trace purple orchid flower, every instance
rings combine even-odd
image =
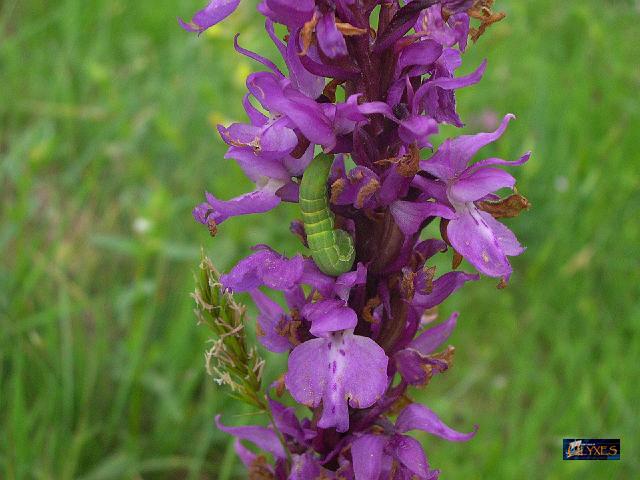
[[[450,441],[467,441],[475,435],[477,426],[472,433],[465,434],[455,431],[442,422],[436,414],[425,406],[413,403],[405,408],[398,416],[395,426],[391,428],[389,432],[381,435],[373,434],[365,434],[355,440],[352,445],[351,450],[354,471],[356,480],[374,480],[391,478],[394,467],[401,476],[392,478],[417,478],[421,480],[428,480],[437,479],[440,471],[430,470],[427,458],[419,442],[411,437],[403,434],[411,430],[419,430],[432,434]]]
[[[407,383],[418,386],[426,384],[434,374],[441,373],[447,370],[450,365],[446,358],[441,358],[431,355],[438,347],[448,339],[456,325],[458,313],[454,312],[448,320],[434,327],[427,329],[410,342],[407,347],[397,352],[394,357],[399,372]]]
[[[344,330],[326,334],[326,338],[318,338],[310,340],[296,347],[289,356],[289,369],[284,382],[295,401],[313,408],[322,404],[322,414],[317,425],[323,429],[335,427],[340,433],[349,430],[349,418],[348,405],[354,408],[368,408],[380,399],[388,385],[387,369],[388,359],[384,351],[376,342],[369,338],[353,334],[353,330]],[[347,318],[343,326],[348,328],[349,323]]]
[[[447,235],[452,247],[477,268],[480,272],[489,276],[509,279],[512,269],[506,257],[520,255],[524,250],[510,230],[495,219],[489,214],[478,209],[474,202],[481,200],[501,188],[513,188],[516,180],[509,174],[492,166],[497,165],[519,166],[526,162],[530,156],[530,152],[525,153],[519,160],[511,162],[496,158],[490,158],[468,165],[471,159],[479,149],[496,140],[503,134],[509,121],[516,116],[509,114],[504,117],[500,126],[495,132],[464,136],[446,141],[432,158],[419,164],[421,169],[437,178],[444,183],[448,200],[455,210],[455,217],[448,222]]]

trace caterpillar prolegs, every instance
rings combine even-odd
[[[312,256],[319,269],[327,275],[336,276],[351,270],[355,257],[355,250],[352,238],[346,231],[334,228],[334,216],[329,207],[326,184],[330,172],[333,156],[321,153],[314,158],[305,171],[300,186],[299,199],[307,241]]]

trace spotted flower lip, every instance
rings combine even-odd
[[[297,402],[316,408],[322,403],[322,414],[317,425],[322,428],[334,428],[341,433],[349,429],[349,418],[348,405],[359,409],[369,407],[379,400],[387,387],[387,370],[388,358],[381,347],[370,338],[352,334],[352,329],[331,334],[326,338],[316,338],[303,343],[295,348],[289,356],[288,371],[285,377],[286,387]]]

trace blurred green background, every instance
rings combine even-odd
[[[199,38],[177,28],[176,15],[189,17],[205,0],[157,0],[149,3],[120,0],[3,0],[0,11],[0,479],[243,478],[227,437],[214,429],[213,416],[222,411],[227,423],[265,422],[228,400],[205,374],[202,360],[209,332],[195,324],[189,294],[201,244],[222,270],[227,269],[255,243],[268,242],[290,255],[300,249],[287,230],[296,208],[287,206],[265,215],[227,221],[213,240],[189,213],[206,188],[226,199],[252,187],[233,163],[222,158],[225,148],[214,129],[214,123],[245,119],[240,106],[246,74],[261,67],[232,51],[232,35],[240,30],[242,44],[269,55],[274,52],[249,1],[224,25]],[[469,285],[445,304],[441,311],[461,310],[460,325],[450,341],[458,348],[455,368],[436,379],[419,397],[455,428],[468,431],[475,422],[481,429],[472,442],[456,445],[422,434],[432,466],[443,469],[442,478],[640,479],[640,152],[640,5],[633,1],[500,0],[497,7],[509,15],[468,50],[463,73],[471,72],[485,56],[490,69],[479,86],[458,92],[459,110],[469,133],[493,127],[506,111],[518,115],[501,141],[482,153],[513,158],[530,148],[535,153],[530,163],[514,172],[535,208],[509,224],[529,250],[513,261],[515,272],[510,288],[499,292],[490,278]],[[621,462],[562,462],[562,437],[622,437]],[[272,379],[281,360],[273,359],[267,377]]]

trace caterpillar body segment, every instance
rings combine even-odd
[[[312,256],[319,269],[327,275],[336,276],[351,270],[355,257],[355,250],[352,238],[347,232],[334,228],[334,216],[330,209],[329,204],[326,185],[332,163],[332,156],[322,153],[315,157],[305,171],[300,186],[299,199],[307,241]]]

